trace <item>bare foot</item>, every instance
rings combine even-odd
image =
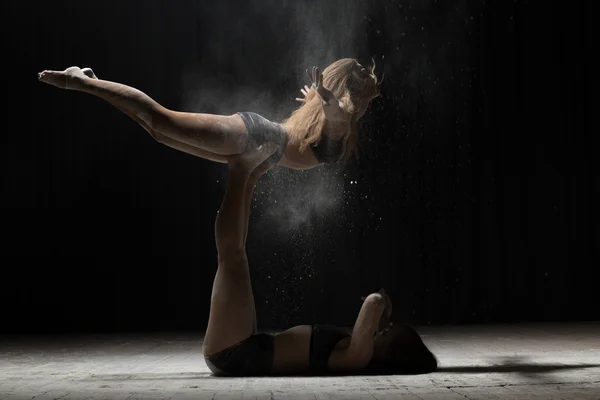
[[[38,80],[45,83],[55,86],[62,89],[76,89],[82,81],[89,78],[93,78],[97,79],[91,69],[87,68],[84,70],[90,70],[86,72],[78,67],[71,67],[61,71],[56,71],[48,70],[38,73]]]
[[[276,143],[266,143],[255,148],[251,148],[237,155],[229,157],[228,162],[230,169],[233,169],[246,172],[251,173],[260,166],[264,169],[263,173],[269,169],[270,165],[265,166],[264,162],[278,149],[279,145]]]

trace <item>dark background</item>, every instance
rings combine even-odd
[[[279,121],[293,110],[305,67],[324,66],[340,57],[356,57],[367,64],[373,56],[385,78],[381,94],[363,120],[360,161],[344,168],[331,166],[305,172],[276,169],[260,182],[254,204],[248,246],[259,321],[264,328],[281,328],[300,323],[326,322],[349,325],[357,313],[361,296],[384,286],[393,298],[395,319],[419,325],[532,321],[599,320],[598,287],[600,275],[600,169],[598,165],[598,122],[591,117],[598,71],[591,31],[593,13],[588,1],[561,3],[522,1],[421,0],[385,1],[166,1],[38,2],[2,1],[4,114],[2,153],[1,332],[48,332],[205,329],[215,264],[214,221],[224,190],[225,166],[188,156],[154,142],[145,131],[107,103],[86,94],[64,91],[36,82],[37,71],[91,65],[99,77],[132,85],[171,109],[229,114],[238,111],[255,111]]]

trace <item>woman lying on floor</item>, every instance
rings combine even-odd
[[[268,143],[228,158],[228,180],[226,192],[216,220],[215,232],[218,255],[218,266],[212,292],[210,313],[203,351],[207,365],[217,375],[235,376],[361,374],[373,371],[380,373],[426,373],[436,369],[437,361],[416,332],[407,326],[391,325],[388,318],[391,311],[391,303],[385,292],[373,293],[366,297],[353,328],[347,329],[324,325],[307,325],[297,326],[276,334],[258,333],[256,327],[256,317],[247,256],[245,249],[252,193],[257,181],[273,164],[269,159],[278,148],[277,144]]]

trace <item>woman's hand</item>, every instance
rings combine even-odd
[[[328,104],[332,102],[336,101],[334,94],[327,88],[323,87],[323,77],[321,72],[320,74],[318,67],[314,66],[312,69],[312,74],[307,68],[306,72],[308,77],[311,82],[311,87],[316,90],[319,95],[322,99],[324,103]]]
[[[296,100],[303,103],[306,102],[306,98],[308,95],[308,91],[309,93],[310,89],[307,85],[303,85],[305,86],[300,90],[302,94],[305,97],[301,98],[296,98]]]
[[[346,119],[346,114],[343,109],[341,104],[330,89],[324,87],[322,73],[320,73],[318,67],[314,66],[311,71],[306,70],[307,75],[311,84],[310,88],[306,85],[300,90],[304,97],[302,98],[296,98],[297,101],[306,102],[306,99],[310,90],[316,90],[317,93],[321,98],[326,118],[331,121],[340,121]]]
[[[386,305],[384,313],[384,316],[388,321],[391,317],[393,307],[391,298],[388,295],[382,287],[377,293],[379,293],[384,298]]]

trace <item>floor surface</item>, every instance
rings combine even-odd
[[[201,337],[189,333],[179,334],[86,335],[69,337],[0,337],[0,400],[17,399],[198,399],[427,399],[600,399],[600,323],[495,325],[452,327],[425,327],[419,329],[429,347],[438,357],[441,365],[438,372],[417,376],[366,376],[306,378],[218,378],[211,375],[201,355]]]

